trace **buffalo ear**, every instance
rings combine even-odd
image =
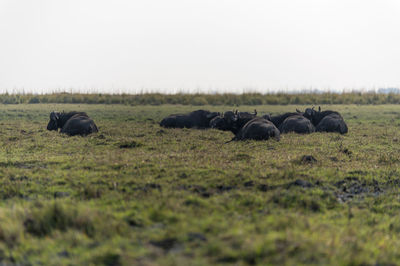
[[[296,112],[301,113],[301,111],[300,110],[296,108]]]
[[[318,111],[321,112],[321,108],[320,105]]]

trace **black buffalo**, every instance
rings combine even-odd
[[[300,114],[297,112],[289,112],[287,113],[273,116],[267,115],[269,114],[262,116],[262,117],[270,121],[278,128],[279,128],[284,121],[289,117],[293,116],[297,116]]]
[[[230,131],[228,124],[224,118],[223,116],[215,116],[210,122],[210,128],[218,129],[221,130],[226,131]]]
[[[279,127],[280,132],[283,133],[287,133],[291,132],[303,134],[308,134],[314,132],[315,132],[315,128],[311,121],[303,116],[296,114],[298,115],[293,115],[288,117],[283,121]]]
[[[337,132],[341,134],[344,134],[348,132],[348,128],[343,118],[340,113],[332,110],[321,111],[321,108],[319,107],[318,111],[314,110],[314,106],[313,108],[307,108],[304,113],[304,116],[311,120],[315,127],[317,132]]]
[[[236,130],[237,126],[237,111],[236,113],[232,111],[227,111],[222,115],[214,118],[210,123],[210,127],[213,128],[226,131],[231,131],[235,134],[236,134],[238,130]]]
[[[220,114],[216,112],[211,112],[204,110],[197,110],[187,114],[174,114],[169,116],[165,118],[160,122],[160,126],[168,128],[195,128],[204,129],[210,127],[210,121],[215,117]]]
[[[348,128],[346,124],[341,116],[333,113],[324,117],[318,124],[316,128],[317,133],[318,132],[337,132],[341,134],[344,134],[348,132]]]
[[[249,139],[254,140],[267,140],[273,138],[279,141],[280,139],[280,133],[273,123],[265,119],[260,117],[256,117],[246,123],[239,131],[231,141],[245,140]]]
[[[303,116],[301,112],[297,110],[297,112],[290,112],[278,115],[271,116],[267,114],[262,117],[270,121],[280,130],[281,134],[284,133],[293,132],[303,134],[311,133],[315,131],[315,127],[313,125],[310,120]]]
[[[223,115],[215,118],[210,122],[210,126],[213,128],[226,131],[230,131],[234,134],[236,135],[243,126],[249,121],[256,117],[257,117],[257,112],[255,109],[254,113],[245,112],[241,112],[235,111],[237,112],[229,111],[225,112]]]
[[[60,113],[55,111],[50,113],[50,120],[47,126],[47,130],[56,130],[61,129],[60,132],[67,134],[71,136],[78,135],[87,135],[93,133],[98,132],[98,128],[92,119],[84,112],[74,112],[76,111],[66,113],[64,112]]]
[[[238,129],[240,129],[248,122],[253,119],[257,117],[257,112],[258,111],[254,110],[254,113],[244,112],[237,112],[237,120],[236,124]]]

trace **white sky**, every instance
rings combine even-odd
[[[62,90],[124,92],[156,91],[167,92],[185,91],[198,92],[230,91],[234,92],[251,91],[297,90],[314,88],[334,90],[351,89],[375,89],[381,87],[400,87],[400,1],[394,0],[171,0],[0,0],[0,92],[18,90],[41,92]]]

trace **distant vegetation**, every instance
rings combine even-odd
[[[365,93],[357,92],[349,93],[311,93],[289,94],[284,93],[262,94],[256,93],[234,94],[173,94],[169,95],[163,94],[140,94],[136,95],[124,94],[115,95],[111,94],[99,94],[59,93],[38,95],[32,94],[4,94],[0,95],[0,103],[7,104],[17,104],[26,103],[30,104],[43,103],[59,103],[68,104],[72,103],[81,104],[113,104],[136,105],[155,105],[170,104],[193,105],[197,106],[206,105],[227,105],[231,106],[244,105],[282,105],[295,104],[299,105],[304,104],[360,104],[364,105],[389,104],[400,104],[400,94],[394,93],[389,94],[370,92]]]

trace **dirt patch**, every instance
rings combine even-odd
[[[201,196],[205,198],[207,198],[213,195],[215,193],[213,193],[206,188],[202,186],[198,185],[191,185],[187,187],[186,190],[189,190],[200,195]]]
[[[131,148],[135,148],[143,146],[143,144],[135,141],[131,141],[127,142],[121,143],[119,145],[119,148],[124,149]]]
[[[310,188],[315,187],[313,186],[315,185],[308,181],[300,179],[296,179],[295,181],[283,184],[278,185],[274,185],[260,184],[256,188],[260,191],[265,192],[273,190],[280,188],[289,189],[293,187]]]
[[[260,184],[257,188],[259,189],[257,190],[264,192],[268,192],[266,191],[273,189],[268,185],[264,184]]]
[[[140,191],[147,192],[154,190],[162,191],[162,186],[158,184],[154,183],[149,183],[143,186],[137,187],[132,190],[136,191]]]
[[[9,180],[12,182],[20,182],[27,181],[31,181],[31,178],[29,178],[26,176],[22,176],[16,177],[13,176],[9,177]]]
[[[232,191],[230,190],[237,188],[234,186],[220,185],[219,184],[216,188],[219,193],[227,192]]]
[[[150,244],[159,248],[161,248],[165,251],[168,251],[172,249],[178,242],[176,238],[164,238],[166,239],[158,240],[154,240],[150,241]]]
[[[343,203],[357,198],[358,199],[365,197],[375,197],[380,195],[385,192],[392,187],[400,185],[400,180],[391,180],[387,182],[381,183],[375,180],[370,181],[362,180],[357,177],[349,176],[337,182],[333,183],[327,183],[318,181],[312,182],[306,180],[300,179],[285,184],[275,185],[260,184],[256,187],[259,191],[266,192],[272,191],[276,189],[284,189],[289,190],[295,187],[299,187],[303,189],[311,189],[318,188],[334,196],[338,202]]]
[[[201,197],[208,198],[216,194],[220,194],[228,192],[238,188],[236,186],[222,185],[217,185],[216,187],[212,188],[211,187],[207,188],[203,186],[199,185],[182,185],[184,186],[179,186],[179,190],[180,189],[192,192],[197,194],[201,196]]]
[[[70,195],[70,193],[68,192],[61,191],[57,191],[55,192],[54,193],[54,198],[62,198],[69,197]]]
[[[295,186],[305,188],[309,188],[313,187],[313,184],[307,181],[299,179],[298,179],[293,182],[287,184],[286,187],[289,188]]]
[[[251,181],[247,181],[243,184],[244,186],[245,187],[253,187],[254,185],[254,181],[249,180]]]
[[[9,161],[5,162],[0,162],[0,167],[4,167],[4,168],[8,167],[12,167],[24,169],[30,169],[39,168],[43,169],[47,168],[47,164],[59,164],[57,163],[48,163],[44,164],[38,161],[34,161],[16,162]]]
[[[349,156],[349,158],[352,154],[352,151],[351,151],[347,148],[341,148],[340,151],[341,152]]]
[[[203,242],[207,241],[207,239],[205,235],[200,233],[193,232],[189,232],[187,235],[188,241],[203,241]]]
[[[311,155],[303,155],[300,160],[301,163],[304,164],[313,164],[317,162],[317,159]]]
[[[355,197],[372,196],[377,196],[384,192],[385,188],[384,184],[379,184],[375,179],[371,182],[367,183],[366,181],[362,181],[356,177],[347,177],[340,181],[335,183],[334,185],[337,189],[335,195],[339,202],[346,202],[355,198]]]

